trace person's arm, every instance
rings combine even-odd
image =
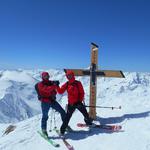
[[[62,94],[66,91],[67,87],[67,83],[68,82],[64,83],[61,87],[57,86],[57,92],[60,94]]]
[[[80,81],[78,82],[79,94],[79,100],[82,102],[84,99],[84,90],[82,85]]]
[[[40,95],[44,97],[48,97],[52,95],[50,94],[56,89],[56,85],[48,86],[45,85],[41,83],[37,85],[39,86],[38,87]]]

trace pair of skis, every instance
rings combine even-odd
[[[83,123],[78,123],[77,126],[81,128],[87,127],[92,128],[97,128],[110,131],[111,132],[117,132],[121,131],[122,127],[123,126],[117,125],[101,125],[93,124],[90,126],[87,125]],[[58,135],[63,142],[64,144],[68,150],[74,150],[73,146],[70,144],[69,143],[65,138],[66,137],[60,137],[60,134],[58,129],[56,128],[54,128],[54,130]],[[41,136],[42,137],[49,143],[53,146],[56,147],[60,147],[60,145],[53,140],[44,135],[42,132],[38,131],[38,132]]]
[[[53,140],[48,137],[41,132],[42,131],[37,131],[38,134],[40,134],[40,136],[44,138],[48,143],[55,147],[60,147],[60,145]],[[73,146],[69,144],[69,142],[63,137],[64,138],[60,137],[68,150],[74,150]],[[60,136],[59,131],[57,128],[54,128],[54,132],[55,130],[58,135],[59,136]]]

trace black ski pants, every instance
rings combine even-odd
[[[74,105],[69,105],[68,103],[67,113],[64,121],[63,122],[63,123],[60,129],[61,134],[64,134],[65,131],[68,126],[68,124],[74,111],[76,110],[74,109],[77,109],[83,114],[85,123],[88,125],[91,125],[92,123],[92,121],[89,117],[89,115],[85,107],[82,102],[80,102]]]

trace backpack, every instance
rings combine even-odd
[[[42,97],[39,92],[38,86],[38,82],[36,85],[35,83],[35,89],[37,93],[38,97],[38,99],[39,101]]]

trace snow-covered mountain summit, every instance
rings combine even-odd
[[[120,124],[123,128],[123,132],[115,133],[110,133],[103,131],[95,129],[91,131],[91,133],[86,134],[80,133],[78,134],[74,133],[68,135],[68,141],[74,146],[75,150],[79,150],[83,149],[90,150],[90,149],[97,150],[104,150],[108,149],[115,150],[142,150],[150,150],[150,137],[149,132],[150,128],[149,124],[150,120],[150,73],[138,73],[134,72],[130,73],[126,72],[125,74],[126,78],[122,79],[112,78],[102,78],[98,79],[97,86],[97,105],[104,106],[122,106],[121,110],[113,109],[115,110],[107,109],[97,109],[97,121],[103,124]],[[40,128],[40,121],[41,117],[40,110],[40,103],[37,98],[34,88],[35,83],[40,80],[40,74],[42,70],[16,70],[12,71],[6,70],[2,70],[0,73],[0,122],[1,122],[0,127],[0,145],[0,150],[29,150],[34,148],[37,150],[45,149],[46,150],[52,149],[56,149],[50,145],[37,134],[37,132]],[[52,69],[47,71],[51,74],[51,80],[59,80],[62,85],[66,80],[64,72],[61,70],[56,70]],[[77,77],[83,84],[85,91],[85,101],[88,106],[89,99],[89,77]],[[76,122],[83,122],[83,116],[76,110],[70,121],[70,125],[73,129],[78,130],[76,126]],[[5,136],[2,136],[3,132],[9,124],[5,123],[14,123],[17,127],[14,131],[9,134]],[[55,139],[61,146],[59,149],[62,150],[66,149],[62,142],[54,132],[49,132],[49,135]],[[58,95],[57,99],[61,104],[64,107],[67,101],[67,97],[65,93],[63,96]],[[57,126],[60,127],[61,121],[59,114],[56,114],[56,118]],[[49,115],[51,116],[51,110]]]
[[[40,113],[40,106],[36,93],[34,89],[34,85],[40,80],[40,75],[43,70],[14,70],[12,71],[8,70],[2,71],[1,69],[0,74],[0,118],[0,122],[2,123],[17,122],[31,117],[35,115]],[[113,101],[119,105],[123,105],[123,107],[134,107],[129,105],[130,101],[136,101],[137,97],[139,101],[132,104],[137,106],[137,103],[141,105],[145,105],[147,103],[150,92],[150,73],[138,73],[135,72],[131,73],[125,73],[126,79],[108,78],[102,78],[98,79],[97,88],[97,105],[114,105],[108,101]],[[52,80],[59,80],[63,84],[66,80],[64,72],[61,70],[57,70],[51,69],[47,70],[50,74]],[[85,98],[86,103],[88,104],[89,98],[89,77],[77,77],[83,84],[86,93]],[[144,106],[147,107],[149,106]],[[134,108],[137,109],[139,108]]]

